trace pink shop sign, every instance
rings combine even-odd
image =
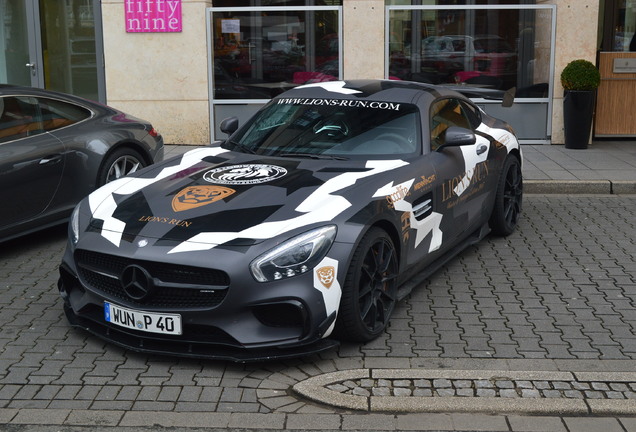
[[[124,0],[126,32],[182,32],[182,17],[181,0]]]

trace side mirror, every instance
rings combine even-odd
[[[446,130],[445,135],[445,143],[437,149],[439,150],[445,147],[454,147],[468,145],[472,145],[476,143],[476,137],[473,131],[468,129],[456,126],[451,126]]]
[[[228,135],[230,135],[236,131],[238,129],[239,125],[239,121],[237,117],[230,117],[221,121],[220,126],[220,130],[224,133]]]

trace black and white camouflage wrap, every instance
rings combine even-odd
[[[144,310],[181,313],[185,327],[194,322],[200,330],[209,326],[230,336],[221,343],[237,348],[307,347],[331,334],[353,252],[365,231],[378,224],[389,231],[400,254],[401,283],[441,257],[488,221],[503,162],[511,152],[522,158],[518,141],[508,126],[482,113],[483,122],[476,130],[477,143],[430,153],[424,140],[422,154],[416,158],[335,160],[265,157],[233,151],[217,146],[199,148],[98,189],[79,205],[80,237],[78,245],[69,244],[61,268],[82,287],[83,294],[65,294],[65,303],[76,317],[91,304],[100,307],[105,300]],[[221,269],[230,276],[224,301],[206,310],[147,307],[91,289],[78,274],[76,255],[80,249],[143,263],[151,262]],[[302,100],[373,101],[377,103],[413,103],[421,110],[423,131],[428,127],[428,108],[437,97],[462,97],[443,88],[385,81],[319,83],[302,86],[281,95],[279,99]],[[309,273],[277,282],[257,283],[247,269],[253,259],[293,236],[329,224],[337,225],[336,240],[325,258]],[[253,308],[280,302],[298,304],[305,318],[302,328],[288,329],[267,325],[254,316]],[[106,325],[88,317],[81,326],[89,328]],[[179,355],[177,348],[164,351]],[[124,339],[115,342],[131,347]]]

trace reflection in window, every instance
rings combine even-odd
[[[601,51],[628,52],[636,52],[636,4],[631,0],[627,1],[623,0],[604,0],[602,8],[603,21],[600,21],[602,33]]]
[[[434,151],[445,143],[445,135],[448,128],[454,126],[470,129],[471,125],[461,103],[456,99],[449,98],[435,102],[431,107],[430,119],[431,133],[431,150]]]
[[[551,16],[549,11],[530,9],[470,9],[454,9],[390,10],[389,61],[389,77],[435,84],[451,83],[456,84],[464,83],[480,87],[504,91],[514,87],[518,89],[515,97],[548,98]]]
[[[305,83],[331,81],[339,78],[339,23],[337,10],[265,11],[242,11],[238,8],[232,12],[213,12],[212,17],[213,45],[214,99],[269,99],[292,87]]]
[[[45,98],[38,98],[18,96],[18,97],[7,96],[0,98],[0,142],[5,142],[35,135],[65,127],[91,117],[91,111],[79,106],[57,100]]]
[[[43,126],[46,131],[52,131],[78,122],[91,117],[91,112],[83,107],[52,99],[41,98],[39,99],[41,115]]]
[[[0,142],[5,142],[14,140],[29,136],[32,136],[44,132],[38,108],[36,99],[29,97],[14,97],[8,96],[0,98]]]
[[[42,32],[43,67],[45,82],[45,88],[72,94],[93,100],[99,100],[98,89],[95,20],[92,3],[84,0],[40,0],[40,17]]]
[[[411,155],[419,151],[419,112],[414,105],[388,102],[346,101],[317,99],[313,100],[277,99],[267,105],[232,137],[232,142],[238,143],[240,147],[256,154],[265,155],[290,155],[333,157],[382,157],[400,155]]]

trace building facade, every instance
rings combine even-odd
[[[627,51],[634,31],[636,0],[213,0],[0,0],[0,40],[4,49],[0,53],[0,82],[20,83],[69,92],[100,101],[151,121],[162,133],[167,144],[204,144],[222,136],[216,126],[222,118],[234,115],[243,120],[278,93],[301,83],[338,79],[371,78],[407,79],[425,82],[475,86],[484,90],[473,99],[486,111],[510,121],[525,143],[563,143],[561,70],[571,60],[582,58],[597,63],[599,50]],[[493,98],[515,87],[515,105],[505,109]]]

